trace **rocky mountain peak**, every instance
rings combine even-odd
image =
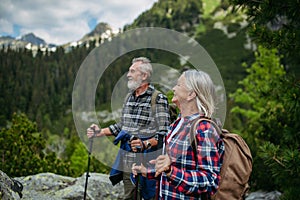
[[[35,45],[39,46],[42,45],[46,45],[46,42],[42,39],[36,36],[32,33],[28,33],[30,34],[27,34],[21,37],[21,40],[32,44]]]
[[[112,29],[107,23],[101,22],[95,27],[96,28],[85,36],[88,36],[89,37],[97,35],[101,35],[107,31],[110,30],[108,31],[112,31]]]

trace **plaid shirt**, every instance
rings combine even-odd
[[[183,118],[181,126],[176,128],[181,118],[177,119],[170,127],[171,130],[166,138],[166,143],[165,148],[171,159],[172,172],[168,178],[165,173],[162,173],[161,180],[161,188],[160,195],[161,199],[175,200],[190,199],[200,199],[200,193],[207,192],[212,195],[217,191],[220,178],[220,172],[225,146],[214,127],[207,121],[201,121],[197,126],[197,152],[198,162],[196,165],[194,157],[195,157],[190,140],[190,133],[191,125],[193,120],[199,117],[199,113],[191,116]],[[149,168],[148,178],[153,178],[155,170]],[[172,136],[172,132],[176,129],[177,133]]]
[[[152,114],[151,102],[152,94],[154,90],[154,86],[150,84],[146,91],[139,96],[135,97],[135,92],[131,93],[128,98],[126,102],[124,102],[121,119],[121,122],[108,126],[115,137],[122,130],[126,131],[130,134],[134,135],[138,135],[140,138],[145,139],[152,137],[158,134],[166,135],[168,128],[170,124],[170,118],[168,110],[169,108],[168,101],[165,95],[159,93],[156,100],[155,111],[155,115]],[[126,166],[131,168],[133,161],[134,163],[135,153],[127,152],[124,161]]]

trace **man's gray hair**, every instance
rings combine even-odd
[[[151,80],[151,78],[153,71],[152,67],[151,62],[148,58],[144,57],[137,57],[132,60],[132,63],[139,62],[141,62],[140,67],[140,69],[142,72],[147,74],[147,79],[149,83]]]

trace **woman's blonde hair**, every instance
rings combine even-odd
[[[213,83],[213,82],[208,74],[202,71],[194,70],[188,70],[184,72],[184,74],[186,81],[186,85],[188,89],[188,90],[192,91],[196,93],[196,100],[198,109],[200,113],[202,113],[207,117],[211,118],[215,110],[215,104],[216,94],[215,87]]]

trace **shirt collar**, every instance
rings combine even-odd
[[[139,95],[140,96],[146,95],[144,94],[151,95],[152,94],[154,90],[154,86],[152,84],[148,84],[148,86],[146,90]],[[135,95],[135,91],[134,90],[133,95]]]
[[[148,88],[149,87],[149,83],[144,83],[146,84],[143,84],[138,88],[135,90],[135,95],[138,96],[139,96],[145,93],[145,92]]]
[[[196,114],[193,114],[189,116],[184,117],[184,120],[187,121],[191,121],[195,120],[195,119],[200,117],[200,114],[198,113],[194,113]]]

